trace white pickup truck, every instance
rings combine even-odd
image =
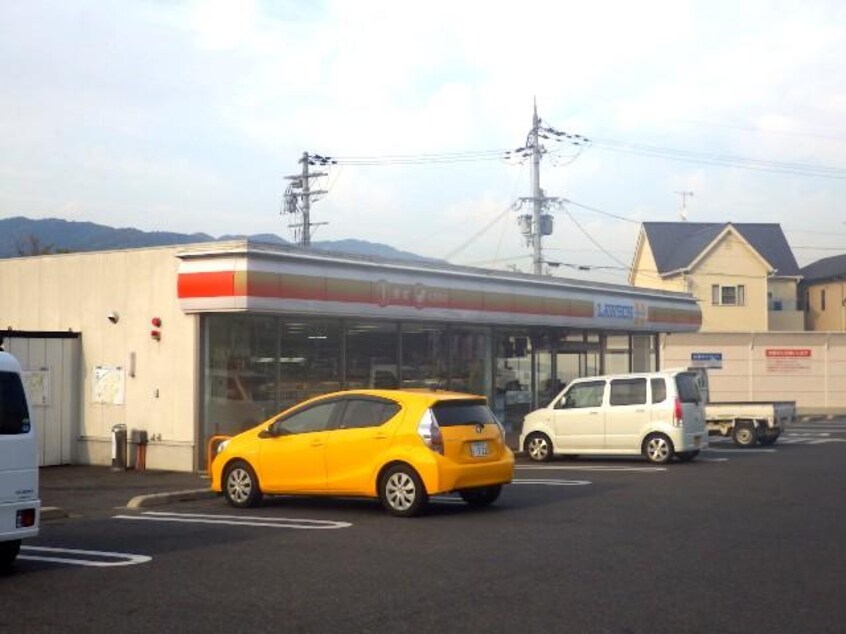
[[[697,382],[705,407],[705,417],[709,435],[731,436],[735,443],[742,447],[751,447],[759,443],[765,446],[774,444],[786,426],[794,421],[796,412],[796,401],[737,401],[711,402],[707,371],[703,368],[686,368],[697,375]]]

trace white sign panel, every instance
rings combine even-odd
[[[125,396],[125,375],[123,366],[95,366],[94,370],[93,391],[93,401],[96,403],[119,405],[123,405]]]
[[[35,406],[45,406],[49,405],[49,396],[50,376],[49,369],[38,370],[22,371],[22,378],[30,403]]]

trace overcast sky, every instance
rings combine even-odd
[[[690,222],[780,222],[801,265],[846,251],[846,11],[845,2],[595,1],[319,1],[1,0],[0,9],[0,215],[89,221],[113,226],[215,235],[274,233],[290,240],[289,218],[279,215],[287,175],[299,173],[301,153],[373,159],[368,166],[341,160],[317,185],[329,192],[313,205],[315,240],[364,239],[460,264],[531,269],[531,255],[519,232],[513,202],[531,191],[529,163],[503,159],[501,152],[525,145],[535,98],[543,125],[592,140],[583,146],[547,140],[540,181],[546,193],[573,202],[553,211],[556,231],[544,241],[545,258],[566,264],[553,274],[624,283],[640,221],[678,221],[683,190]],[[435,153],[474,161],[418,162]],[[397,163],[396,155],[417,161]]]

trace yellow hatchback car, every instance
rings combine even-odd
[[[513,479],[514,455],[505,443],[505,431],[488,407],[485,397],[450,392],[410,390],[350,390],[316,397],[295,406],[249,430],[222,442],[211,466],[212,490],[223,493],[229,503],[237,508],[258,505],[264,494],[292,494],[371,497],[380,499],[386,510],[396,516],[414,516],[424,508],[430,495],[457,491],[470,506],[488,506],[498,498],[502,487]]]

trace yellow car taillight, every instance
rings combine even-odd
[[[444,445],[442,433],[431,409],[427,409],[424,413],[418,425],[417,432],[425,444],[432,450],[442,455],[444,454]]]

